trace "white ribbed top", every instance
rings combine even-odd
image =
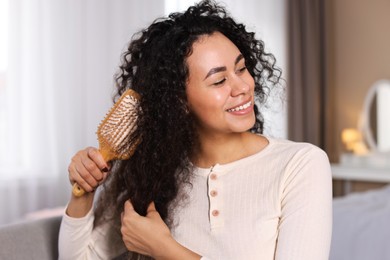
[[[219,259],[268,260],[276,259],[289,260],[317,260],[328,259],[331,235],[332,201],[331,174],[328,158],[323,151],[313,145],[269,138],[269,145],[259,153],[234,162],[222,165],[218,164],[208,169],[197,168],[191,185],[184,188],[189,197],[175,210],[175,222],[171,232],[178,242],[208,259],[215,260]],[[62,224],[76,228],[72,232],[83,232],[75,227],[78,219],[65,217]],[[64,240],[60,244],[60,252],[71,251],[72,246],[78,246]],[[61,228],[61,236],[69,236],[70,228]],[[100,247],[95,242],[93,248]]]

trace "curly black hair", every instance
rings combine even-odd
[[[255,80],[255,100],[257,104],[265,102],[267,89],[278,84],[281,76],[281,71],[275,65],[275,59],[273,55],[265,52],[263,42],[256,39],[254,32],[247,32],[244,25],[236,22],[223,7],[210,0],[203,0],[182,13],[172,13],[168,17],[155,20],[149,27],[134,36],[122,58],[122,64],[116,78],[118,98],[127,88],[132,88],[141,95],[138,127],[132,138],[143,138],[133,156],[127,160],[113,162],[112,173],[106,182],[104,190],[99,198],[95,212],[96,218],[95,225],[111,219],[118,224],[125,200],[130,199],[139,214],[144,215],[150,202],[154,201],[157,209],[163,219],[170,225],[170,209],[182,185],[191,181],[192,166],[189,159],[199,146],[194,117],[188,111],[186,92],[186,84],[189,74],[186,58],[190,56],[193,44],[202,36],[220,32],[233,42],[244,56],[247,69]],[[263,117],[255,104],[256,122],[251,131],[257,133],[263,133]]]

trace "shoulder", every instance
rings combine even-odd
[[[266,137],[269,141],[269,147],[271,152],[275,155],[279,154],[279,157],[283,157],[292,161],[299,160],[306,158],[311,159],[325,160],[328,161],[328,157],[326,153],[320,148],[312,144],[303,142],[296,142],[285,139],[279,139]]]
[[[321,203],[327,203],[331,200],[332,188],[332,177],[330,164],[327,154],[321,149],[313,144],[300,142],[295,142],[287,140],[274,139],[270,138],[270,150],[267,162],[273,161],[274,166],[279,172],[277,184],[281,195],[281,200],[285,199],[291,202],[294,196],[299,197],[301,201],[298,204],[310,201],[321,201]]]
[[[268,149],[269,161],[273,161],[280,167],[282,174],[285,178],[318,178],[320,175],[328,179],[331,175],[330,163],[327,155],[323,150],[313,144],[301,142],[296,142],[288,140],[269,138],[269,145]]]

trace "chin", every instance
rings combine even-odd
[[[255,119],[254,119],[249,122],[242,122],[238,125],[236,125],[236,126],[232,128],[234,132],[246,132],[250,130],[255,124]]]

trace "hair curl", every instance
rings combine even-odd
[[[132,88],[141,95],[140,116],[137,130],[131,138],[143,138],[131,159],[113,162],[112,173],[104,186],[105,190],[100,195],[95,212],[97,225],[108,220],[113,221],[118,232],[120,215],[125,201],[130,199],[139,214],[145,215],[148,204],[154,201],[158,211],[167,224],[170,225],[170,207],[176,197],[181,186],[186,183],[190,183],[192,170],[189,158],[196,150],[198,143],[198,139],[193,116],[188,112],[186,92],[186,83],[189,75],[189,71],[186,61],[192,51],[192,45],[203,35],[210,35],[216,32],[222,33],[236,45],[244,57],[248,71],[255,78],[255,97],[256,103],[264,103],[267,95],[266,90],[271,86],[277,85],[281,76],[281,71],[275,65],[275,59],[273,55],[265,52],[263,42],[255,39],[255,33],[247,32],[244,25],[234,21],[223,7],[212,1],[205,0],[191,7],[183,13],[172,13],[168,17],[155,20],[149,27],[134,36],[122,58],[122,64],[116,78],[118,98],[127,88]],[[264,124],[262,115],[255,104],[256,122],[251,131],[257,133],[262,133]]]

